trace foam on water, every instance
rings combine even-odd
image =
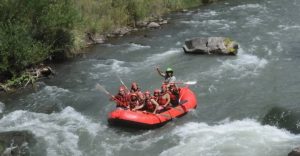
[[[300,26],[298,25],[291,25],[293,26],[285,25],[280,25],[277,27],[285,31],[292,29],[300,29]]]
[[[247,22],[245,24],[246,26],[257,27],[257,25],[261,24],[263,21],[263,20],[254,16],[250,16],[246,18]]]
[[[128,73],[132,70],[130,68],[125,66],[126,62],[114,59],[110,59],[106,60],[102,60],[98,63],[93,65],[93,69],[96,70],[100,68],[104,68],[110,72],[124,73]],[[95,78],[95,75],[91,75],[94,76]]]
[[[244,5],[240,5],[230,8],[230,10],[241,10],[252,9],[256,9],[261,10],[261,9],[265,10],[267,8],[259,4],[246,4]]]
[[[118,155],[120,151],[125,150],[123,149],[128,149],[131,151],[142,151],[147,149],[154,145],[158,142],[163,140],[165,136],[159,135],[155,135],[155,131],[148,131],[138,135],[132,135],[134,134],[128,135],[112,134],[110,135],[114,137],[103,138],[100,143],[99,147],[105,149],[105,153],[101,153],[102,155],[111,156]]]
[[[46,151],[48,156],[62,156],[60,155],[69,156],[79,156],[83,155],[78,146],[79,139],[80,133],[86,133],[94,138],[99,130],[105,130],[107,127],[101,127],[100,124],[92,122],[92,121],[73,109],[72,107],[66,107],[62,112],[49,114],[36,113],[20,110],[12,112],[3,117],[0,121],[0,131],[12,131],[27,130],[31,132],[35,135],[38,140],[40,139],[46,143]]]
[[[240,52],[241,51],[239,55],[238,54],[236,59],[219,60],[220,63],[221,61],[221,65],[216,67],[211,68],[209,71],[203,73],[203,75],[211,76],[221,78],[224,74],[228,74],[225,76],[234,79],[238,79],[249,76],[255,76],[259,74],[262,68],[263,70],[268,63],[267,59],[257,57],[257,56],[251,54],[247,54],[243,53],[241,48]]]
[[[188,24],[195,24],[210,25],[217,25],[232,24],[236,24],[236,22],[234,21],[223,20],[223,19],[221,20],[216,19],[212,20],[208,20],[198,21],[193,20],[187,21],[181,21],[181,23]]]
[[[181,49],[171,49],[162,53],[155,54],[147,58],[146,61],[147,62],[154,64],[156,64],[156,62],[167,59],[170,57],[180,53],[182,53]]]
[[[61,100],[63,97],[69,94],[71,95],[69,90],[68,89],[60,88],[56,86],[45,86],[44,88],[35,93],[33,93],[28,96],[23,100],[23,99],[20,101],[25,101],[21,103],[25,103],[27,108],[33,109],[41,107],[41,106],[54,105],[54,104],[61,109],[62,109],[63,105],[63,103]],[[45,100],[46,99],[48,100]]]
[[[209,10],[205,12],[201,12],[194,15],[196,16],[208,18],[206,17],[213,17],[219,15],[219,13],[218,13],[214,10]]]
[[[111,65],[111,69],[116,72],[119,73],[128,73],[130,72],[130,68],[126,67],[124,67],[125,62],[123,61],[121,61],[113,59],[112,58],[113,62]]]
[[[164,156],[172,155],[176,156],[186,155],[195,156],[231,156],[235,155],[237,156],[241,155],[254,156],[280,156],[285,155],[295,146],[300,143],[300,136],[292,134],[285,130],[270,126],[261,124],[254,120],[244,119],[244,120],[222,123],[215,125],[208,125],[205,123],[201,123],[191,122],[176,128],[171,132],[171,136],[179,138],[178,144],[164,151],[159,155]]]
[[[111,44],[107,43],[109,44],[101,44],[104,46],[112,48],[114,47],[118,48],[122,48],[123,49],[119,51],[122,53],[126,53],[139,50],[142,49],[147,49],[152,47],[148,45],[144,45],[136,43],[128,43],[116,45]]]
[[[125,45],[126,48],[120,51],[123,53],[126,53],[136,51],[143,49],[148,49],[152,47],[148,45],[143,45],[134,43],[130,43]]]
[[[205,20],[197,21],[193,20],[189,21],[181,21],[181,23],[186,24],[192,25],[194,27],[200,27],[198,26],[208,27],[206,26],[217,27],[214,29],[225,30],[229,30],[233,28],[236,24],[236,21],[231,21],[220,19],[222,20],[216,19],[208,19],[210,20]]]

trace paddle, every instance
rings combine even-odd
[[[98,83],[95,85],[95,89],[99,91],[103,92],[108,95],[110,96],[114,96],[106,90],[103,86]]]
[[[116,75],[123,86],[125,86],[125,87],[128,91],[128,88],[122,80],[118,74],[116,74]]]
[[[189,81],[185,82],[174,82],[172,83],[179,84],[189,85],[193,85],[197,84],[197,81]]]
[[[122,102],[120,101],[113,96],[115,95],[113,95],[106,90],[103,86],[98,83],[95,85],[95,89],[99,91],[103,92],[109,96],[114,100],[117,102],[121,102],[120,103]]]

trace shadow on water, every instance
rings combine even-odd
[[[299,134],[300,132],[300,112],[294,111],[295,110],[290,110],[280,107],[274,107],[263,117],[262,124],[267,125],[275,126],[279,128],[283,128],[295,134]]]

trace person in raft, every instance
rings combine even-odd
[[[153,98],[158,104],[159,96],[161,91],[159,89],[155,89],[153,94]]]
[[[145,98],[143,93],[141,92],[140,88],[139,88],[137,83],[135,82],[133,82],[131,86],[130,93],[136,93],[138,97],[139,102],[142,103],[143,103]]]
[[[156,114],[156,113],[158,109],[159,105],[155,99],[155,97],[152,97],[150,92],[148,91],[147,91],[143,94],[145,95],[144,110],[151,113]],[[157,96],[158,98],[159,90],[158,92]]]
[[[158,102],[160,106],[159,110],[160,112],[164,110],[165,109],[170,106],[170,94],[168,90],[168,86],[165,84],[163,84],[161,88],[161,92],[158,99]]]
[[[165,81],[164,79],[164,83],[168,84],[176,81],[176,77],[172,74],[174,73],[172,69],[173,68],[167,68],[164,74],[162,71],[158,68],[160,67],[155,68],[157,69],[157,71],[159,74],[160,75],[163,77],[164,77]]]
[[[175,107],[179,104],[179,96],[180,90],[176,87],[175,83],[170,83],[169,87],[170,97],[170,102],[174,108]]]
[[[126,87],[122,85],[122,86],[119,87],[119,93],[117,95],[113,96],[112,96],[111,100],[115,101],[117,105],[116,106],[117,108],[128,109],[129,107],[129,98],[127,93],[126,92]]]
[[[133,111],[143,108],[143,103],[140,102],[137,94],[135,93],[130,93],[130,97],[129,106],[130,110],[134,110]]]

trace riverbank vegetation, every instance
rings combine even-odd
[[[86,45],[86,34],[107,34],[118,28],[125,26],[135,27],[138,21],[151,20],[160,17],[169,12],[197,6],[202,4],[211,2],[213,0],[121,0],[31,0],[22,1],[18,0],[1,0],[0,5],[0,83],[4,83],[8,79],[17,78],[24,74],[24,70],[46,60],[57,60],[68,55],[73,55]]]

